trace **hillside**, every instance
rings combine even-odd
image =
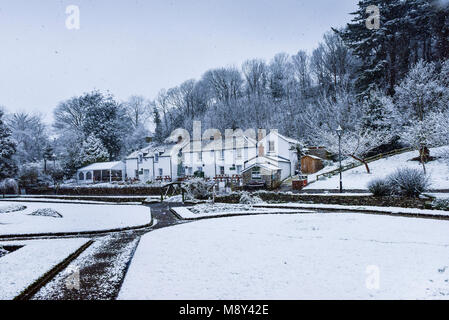
[[[343,189],[350,189],[366,190],[368,182],[375,178],[382,178],[387,176],[395,171],[399,168],[407,167],[412,168],[422,169],[422,165],[416,161],[410,160],[418,156],[418,151],[412,151],[373,162],[369,164],[371,174],[367,173],[364,166],[359,167],[343,172]],[[441,159],[438,159],[426,164],[427,172],[431,180],[431,189],[435,190],[444,189],[449,189],[449,163]],[[338,167],[331,166],[325,168],[316,174],[309,176],[309,182],[315,181],[305,188],[305,190],[324,189],[335,190],[339,190],[339,175],[328,178],[321,177],[319,181],[315,180],[316,175],[330,171]],[[437,156],[449,148],[449,147],[431,148],[431,155]]]

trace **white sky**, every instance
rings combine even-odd
[[[42,112],[50,122],[51,113],[58,102],[94,89],[109,91],[122,101],[135,93],[152,99],[160,89],[173,87],[191,78],[197,79],[210,68],[232,65],[240,66],[243,61],[250,58],[270,59],[278,52],[296,53],[300,49],[311,51],[321,39],[322,35],[332,27],[344,26],[351,18],[349,13],[356,9],[356,0],[156,0],[72,0],[68,1],[46,0],[35,1],[23,0],[0,0],[0,102],[9,112],[18,111]],[[68,30],[65,26],[66,15],[65,10],[68,5],[78,5],[80,9],[80,30]]]

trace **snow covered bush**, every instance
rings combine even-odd
[[[264,201],[260,198],[256,196],[254,196],[247,192],[242,192],[240,198],[239,203],[242,204],[255,204],[263,202]]]
[[[63,216],[58,212],[51,208],[43,208],[35,211],[28,215],[35,216],[49,217],[58,218],[62,218]]]
[[[368,185],[368,189],[375,197],[390,196],[391,194],[391,187],[386,179],[377,178],[370,181]]]
[[[432,203],[432,208],[438,210],[444,210],[449,211],[449,199],[435,199]]]
[[[15,204],[11,205],[3,206],[0,206],[0,214],[21,211],[25,210],[27,207],[23,205]]]
[[[44,172],[43,166],[39,163],[29,163],[23,165],[19,170],[19,183],[21,187],[25,187],[30,186],[32,187],[37,186],[48,186],[52,184],[53,180],[50,174]]]
[[[8,251],[1,246],[0,247],[0,257],[1,257],[9,253],[9,251]]]
[[[213,188],[215,184],[214,181],[207,181],[200,178],[189,180],[183,182],[182,187],[186,192],[186,199],[193,199],[204,200],[208,199],[212,196]]]
[[[430,185],[430,181],[428,176],[424,174],[421,170],[409,168],[401,168],[394,173],[387,177],[387,183],[391,186],[391,190],[392,194],[402,196],[413,197],[417,197],[428,189]]]
[[[4,194],[18,194],[19,190],[19,188],[17,182],[13,179],[4,179],[4,180],[0,182],[0,192]]]

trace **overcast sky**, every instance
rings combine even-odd
[[[25,0],[0,0],[0,102],[9,112],[18,111],[40,112],[46,115],[47,122],[51,120],[51,112],[58,102],[94,89],[109,91],[122,101],[131,95],[138,94],[152,99],[160,89],[173,87],[189,79],[198,79],[209,68],[233,65],[239,66],[247,58],[261,58],[268,61],[278,52],[293,54],[302,49],[310,52],[321,39],[322,34],[332,27],[344,26],[352,18],[348,14],[356,9],[357,0],[159,0],[74,0],[68,1],[46,0],[35,1]],[[70,30],[66,28],[66,9],[67,5],[77,5],[80,10],[80,30]]]

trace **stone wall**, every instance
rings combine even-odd
[[[272,203],[284,203],[293,202],[321,204],[348,205],[394,207],[414,208],[427,209],[431,209],[431,200],[408,198],[384,197],[379,198],[371,196],[355,196],[333,195],[318,195],[296,194],[269,192],[256,192],[252,194],[259,197],[264,201]],[[239,194],[232,194],[225,196],[220,196],[216,198],[216,202],[231,203],[239,203]]]

